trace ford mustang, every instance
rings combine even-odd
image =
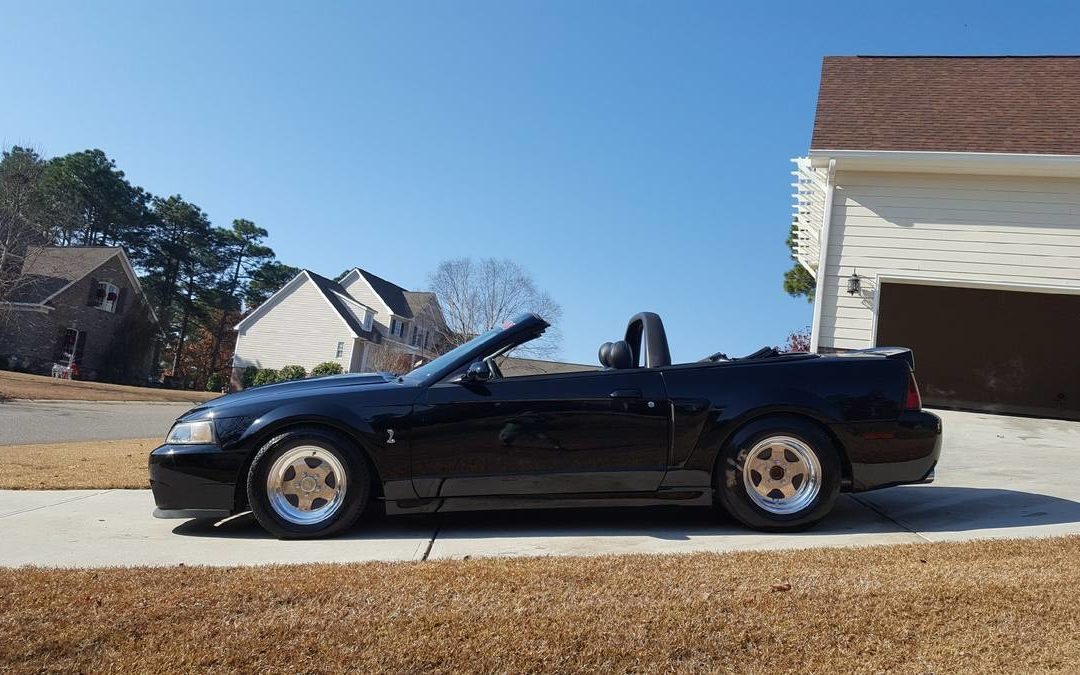
[[[496,508],[673,504],[719,506],[747,527],[771,531],[805,528],[827,516],[841,491],[861,491],[932,480],[940,452],[942,428],[938,417],[922,410],[909,349],[879,348],[841,354],[780,353],[768,347],[741,359],[718,353],[694,363],[672,364],[663,324],[656,314],[645,312],[632,317],[623,338],[600,346],[600,368],[588,371],[507,377],[499,369],[504,355],[542,334],[549,325],[535,314],[520,315],[406,374],[346,374],[257,387],[215,399],[181,416],[148,460],[157,517],[222,519],[248,510],[267,531],[280,538],[328,537],[351,527],[376,505],[393,514]]]

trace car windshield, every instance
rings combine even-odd
[[[485,332],[423,365],[407,373],[402,377],[410,380],[423,381],[442,371],[465,353],[483,344],[495,342],[504,328],[498,327]]]

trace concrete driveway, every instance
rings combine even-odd
[[[6,445],[62,442],[164,437],[175,419],[197,405],[190,403],[90,402],[72,401],[36,401],[16,400],[0,405],[0,446]]]
[[[473,556],[562,555],[609,553],[723,551],[938,541],[999,537],[1035,537],[1080,533],[1080,463],[1072,460],[1080,445],[1080,423],[942,411],[947,440],[936,484],[894,488],[841,498],[833,515],[811,531],[791,535],[763,534],[744,529],[710,510],[685,508],[613,509],[454,514],[382,518],[363,524],[348,536],[326,541],[285,542],[271,539],[247,515],[216,526],[201,522],[164,521],[151,518],[152,498],[147,491],[0,492],[0,565],[99,566],[107,565],[240,564],[453,558]]]

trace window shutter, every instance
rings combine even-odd
[[[117,314],[121,314],[124,308],[124,305],[127,293],[127,289],[123,288],[119,288],[118,290],[116,302],[114,308],[114,312]]]
[[[90,279],[90,286],[86,306],[95,307],[101,305],[98,297],[98,280],[92,276]]]

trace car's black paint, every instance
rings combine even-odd
[[[214,513],[234,513],[246,509],[245,477],[255,452],[274,435],[294,425],[323,425],[344,434],[365,452],[378,477],[373,493],[393,512],[590,503],[712,502],[712,478],[719,452],[742,426],[768,415],[794,415],[821,429],[840,449],[844,490],[863,490],[925,480],[932,473],[940,452],[941,420],[928,412],[903,410],[909,362],[886,354],[831,356],[792,354],[757,360],[697,363],[482,380],[460,377],[476,361],[539,334],[547,324],[531,314],[518,320],[480,347],[460,349],[453,361],[415,376],[341,375],[259,387],[211,401],[188,412],[180,420],[214,419],[219,446],[162,445],[150,456],[150,474],[157,506],[164,511],[207,509]]]

